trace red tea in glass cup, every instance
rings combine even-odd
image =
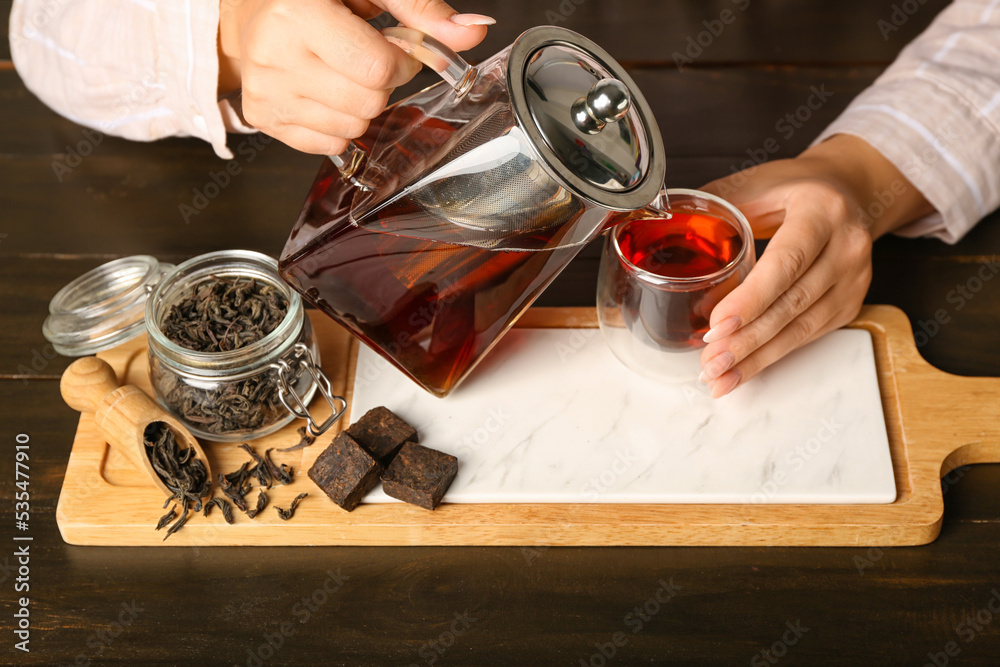
[[[700,350],[705,344],[702,339],[708,330],[712,308],[746,278],[755,261],[752,232],[743,214],[729,203],[713,195],[695,190],[673,189],[666,191],[672,213],[670,217],[628,219],[609,230],[601,262],[597,298],[598,317],[602,333],[612,351],[626,366],[643,375],[661,380],[691,381],[700,373]]]

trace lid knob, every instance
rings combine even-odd
[[[630,108],[631,102],[628,89],[623,82],[613,78],[605,78],[594,84],[586,96],[579,99],[572,105],[571,110],[575,126],[581,131],[587,134],[596,134],[602,131],[607,123],[615,122],[624,117]]]

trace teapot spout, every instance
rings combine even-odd
[[[615,213],[609,216],[601,231],[603,232],[625,223],[637,220],[652,219],[669,219],[673,216],[666,188],[661,188],[656,198],[646,206],[638,210]]]
[[[651,217],[667,219],[672,218],[672,211],[670,205],[668,193],[666,188],[661,188],[655,199],[646,207],[642,209],[647,215],[643,217]]]

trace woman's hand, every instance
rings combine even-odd
[[[934,211],[920,193],[885,158],[861,138],[839,134],[792,159],[767,163],[710,183],[704,189],[730,201],[745,213],[757,238],[771,238],[768,247],[745,280],[713,309],[702,357],[702,381],[710,384],[714,398],[723,396],[793,350],[853,320],[859,312],[872,277],[871,254],[873,240],[887,232]]]
[[[348,140],[362,136],[370,121],[384,110],[392,89],[410,80],[422,66],[365,22],[385,10],[407,26],[428,33],[455,50],[469,49],[482,41],[492,18],[473,14],[459,14],[440,0],[222,0],[220,20],[220,95],[242,87],[242,113],[249,124],[295,148],[308,153],[335,155],[345,150]]]

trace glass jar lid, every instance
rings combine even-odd
[[[546,163],[572,191],[604,207],[615,210],[634,210],[644,207],[656,197],[664,182],[665,162],[661,136],[651,109],[632,79],[609,54],[589,39],[563,28],[545,26],[525,31],[513,45],[508,64],[508,81],[513,108],[520,124]]]
[[[136,255],[111,261],[83,274],[62,288],[49,303],[49,315],[43,325],[43,334],[59,354],[67,356],[85,356],[113,347],[145,333],[145,300],[165,274],[174,268],[172,264],[162,263],[152,256]]]

